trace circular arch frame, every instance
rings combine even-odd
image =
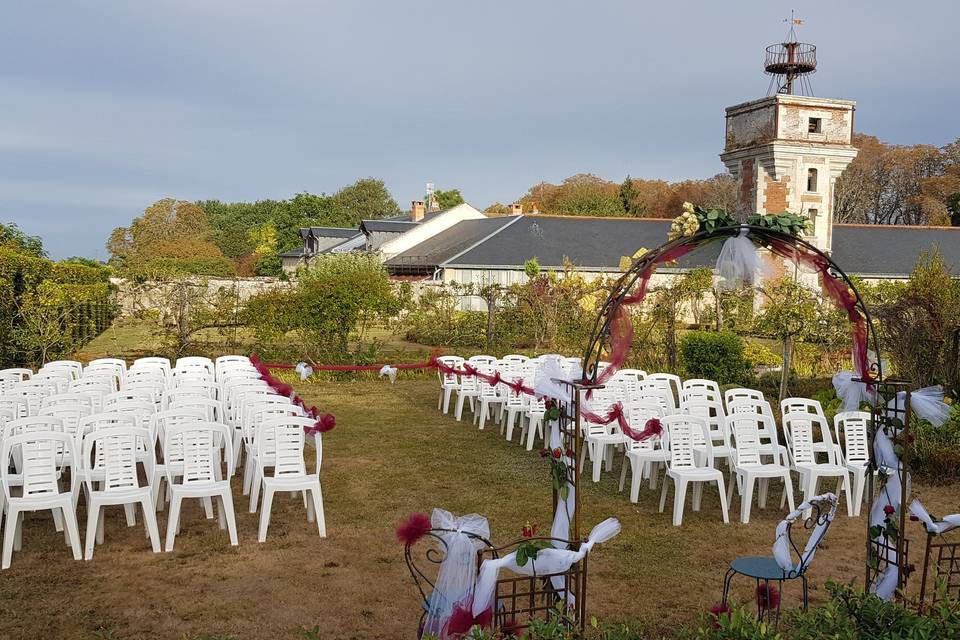
[[[852,280],[830,256],[802,238],[761,226],[745,224],[718,228],[711,231],[702,231],[690,236],[683,236],[667,242],[643,254],[615,283],[595,319],[590,338],[583,355],[583,381],[594,384],[598,383],[599,365],[604,348],[610,346],[612,324],[616,315],[624,304],[624,299],[630,294],[637,282],[652,275],[658,265],[665,261],[664,257],[678,251],[684,254],[718,240],[734,237],[746,230],[748,237],[768,248],[774,241],[807,250],[827,263],[830,276],[840,279],[853,293],[856,308],[865,320],[867,345],[872,344],[876,357],[869,365],[869,376],[873,381],[882,379],[881,361],[878,337],[869,311],[859,291]]]

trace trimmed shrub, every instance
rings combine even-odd
[[[747,384],[751,378],[751,363],[745,358],[743,340],[737,335],[731,332],[692,331],[683,335],[680,341],[681,360],[686,377],[693,378],[703,378],[717,381],[720,385],[731,384]]]

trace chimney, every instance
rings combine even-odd
[[[411,207],[411,221],[418,222],[422,220],[424,216],[425,210],[425,206],[423,201],[419,201],[413,200]]]
[[[514,202],[511,206],[511,215],[523,215],[523,205],[519,202]]]

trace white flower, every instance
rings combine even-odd
[[[684,212],[692,214],[693,212],[694,214],[694,206],[692,203],[688,202],[684,202],[682,206]]]

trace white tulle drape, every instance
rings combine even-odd
[[[576,551],[552,548],[540,550],[535,560],[531,559],[522,567],[516,564],[516,551],[498,559],[486,559],[481,566],[474,595],[472,614],[476,617],[493,606],[497,578],[501,570],[506,569],[522,575],[532,576],[566,572],[573,564],[584,558],[592,549],[595,544],[603,543],[620,533],[620,522],[614,518],[607,518],[592,529],[586,542]]]
[[[834,519],[837,507],[837,496],[831,492],[814,497],[803,503],[778,524],[772,549],[775,560],[782,570],[786,572],[797,570],[802,566],[809,566],[822,539],[824,531]],[[827,502],[830,506],[829,510],[823,519],[818,520],[808,539],[804,551],[796,565],[793,560],[788,532],[788,528],[793,523],[803,518],[804,512],[812,508],[814,502]]]
[[[395,383],[398,371],[396,367],[389,365],[383,365],[379,371],[379,377],[388,377],[391,383]]]
[[[570,386],[557,381],[571,382],[572,376],[564,370],[560,356],[546,356],[541,359],[541,363],[538,368],[533,387],[536,397],[552,398],[563,403],[570,403]]]
[[[928,421],[936,427],[940,427],[949,419],[951,407],[944,402],[944,392],[941,386],[937,385],[916,390],[911,393],[911,410],[919,417]],[[903,411],[906,393],[900,391],[895,398],[889,402],[887,406]]]
[[[936,534],[942,534],[953,529],[960,527],[960,514],[954,514],[946,516],[941,520],[935,522],[919,500],[915,499],[910,505],[909,510],[914,515],[922,522],[929,533]]]
[[[294,368],[295,372],[299,374],[301,381],[305,381],[313,372],[313,368],[308,364],[304,362],[300,362]]]
[[[872,399],[865,383],[853,380],[857,375],[851,371],[840,371],[833,376],[832,381],[833,385],[838,397],[842,402],[843,411],[853,411],[858,410],[863,402],[870,403]]]
[[[747,237],[748,229],[741,229],[738,235],[730,237],[724,242],[717,260],[717,270],[722,279],[720,285],[726,289],[733,289],[743,285],[754,285],[764,274],[764,265],[756,245]]]
[[[471,514],[458,517],[443,509],[434,509],[431,519],[433,529],[451,529],[452,531],[434,531],[443,543],[438,543],[441,551],[445,552],[430,600],[430,605],[424,624],[424,632],[434,635],[441,635],[440,631],[449,617],[455,604],[472,595],[476,579],[477,550],[482,546],[482,542],[472,538],[467,533],[489,539],[490,531],[487,519],[477,514]]]

